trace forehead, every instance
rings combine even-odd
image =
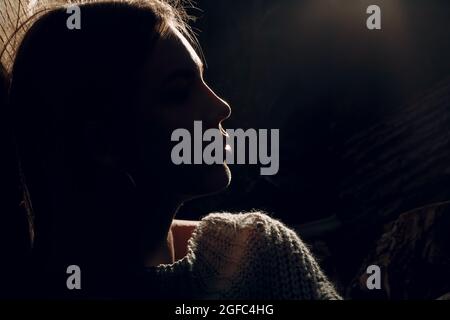
[[[158,39],[157,41],[148,65],[151,77],[153,79],[157,81],[169,75],[176,70],[181,69],[203,70],[203,63],[193,47],[185,37],[177,30],[171,27],[164,36]]]

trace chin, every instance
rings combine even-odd
[[[221,192],[228,187],[231,181],[231,172],[229,168],[226,164],[219,164],[215,165],[207,165],[195,166],[189,175],[190,177],[184,187],[184,194],[186,194],[188,199],[196,198]]]

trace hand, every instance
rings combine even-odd
[[[171,226],[171,230],[173,238],[173,242],[175,254],[175,260],[182,259],[187,254],[188,248],[188,242],[192,235],[195,229],[199,225],[199,221],[195,221],[183,220],[174,219]]]

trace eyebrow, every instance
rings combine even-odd
[[[176,79],[181,78],[188,79],[192,79],[196,77],[197,75],[196,71],[192,69],[178,69],[170,74],[164,81],[163,83],[169,83]]]
[[[204,70],[204,66],[202,62],[200,62],[195,64],[197,68],[183,68],[177,69],[168,76],[167,77],[164,81],[164,83],[169,83],[175,79],[180,78],[185,78],[190,79],[194,78],[198,76],[198,72],[202,75]]]

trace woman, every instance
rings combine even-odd
[[[177,210],[184,202],[196,197],[220,191],[228,186],[231,177],[227,164],[205,165],[173,165],[170,158],[172,146],[171,133],[178,128],[193,130],[194,121],[201,120],[204,127],[222,129],[221,123],[230,116],[230,107],[207,86],[203,79],[203,64],[195,49],[196,42],[186,23],[186,14],[181,10],[157,0],[98,2],[80,5],[81,30],[67,28],[68,13],[64,7],[49,10],[32,24],[18,48],[13,69],[10,100],[15,113],[17,142],[25,184],[30,195],[29,207],[35,219],[33,245],[36,295],[81,297],[260,298],[291,299],[339,299],[338,295],[330,284],[305,246],[293,231],[262,213],[232,214],[211,214],[198,222],[174,221]],[[68,290],[66,268],[71,265],[79,266],[81,273],[81,290]]]

